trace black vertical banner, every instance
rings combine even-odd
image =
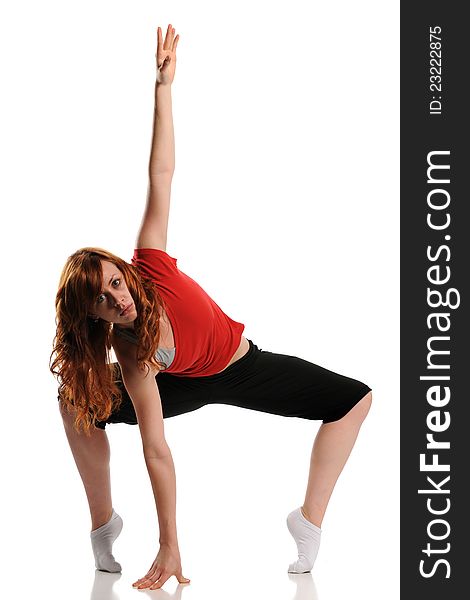
[[[470,154],[468,148],[470,141],[468,80],[470,52],[469,25],[464,16],[465,2],[401,2],[401,201],[400,205],[401,235],[401,500],[401,599],[451,600],[470,597],[467,582],[470,572],[470,361],[469,333],[470,225]]]

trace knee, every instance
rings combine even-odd
[[[369,412],[372,402],[372,391],[369,391],[366,395],[362,397],[358,404],[353,408],[357,409],[356,414],[361,423],[364,421]]]
[[[332,423],[341,423],[344,427],[348,428],[352,427],[356,429],[360,428],[370,409],[372,401],[372,392],[370,391],[362,397],[345,415],[336,421],[332,421]],[[328,420],[325,424],[329,424]]]

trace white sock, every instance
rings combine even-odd
[[[311,571],[318,553],[321,537],[321,529],[306,519],[303,515],[300,507],[293,511],[288,515],[286,520],[288,528],[296,543],[298,552],[298,560],[289,565],[288,572],[293,573],[303,573]]]
[[[114,558],[112,554],[112,546],[115,540],[119,535],[123,526],[123,522],[120,516],[113,510],[112,515],[109,521],[95,530],[91,531],[90,535],[92,547],[95,559],[95,566],[98,570],[110,572],[118,572],[122,570],[120,565]]]

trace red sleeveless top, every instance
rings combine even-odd
[[[194,280],[179,270],[176,259],[159,249],[141,248],[134,250],[132,262],[142,275],[153,280],[165,304],[165,309],[173,330],[176,352],[170,367],[163,372],[187,377],[206,376],[216,374],[224,369],[239,346],[245,325],[231,319]]]

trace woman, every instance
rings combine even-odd
[[[138,588],[158,589],[174,574],[180,583],[190,582],[183,576],[176,529],[176,485],[173,458],[164,436],[163,419],[197,409],[207,403],[223,403],[286,416],[323,420],[313,445],[309,477],[304,503],[287,516],[287,526],[296,543],[299,558],[287,568],[292,574],[311,571],[320,545],[321,524],[332,490],[355,442],[360,427],[371,405],[371,389],[364,383],[333,372],[299,358],[261,350],[243,335],[244,325],[230,318],[195,281],[180,271],[176,259],[165,253],[171,184],[174,170],[174,143],[171,90],[176,64],[176,50],[179,38],[170,24],[163,42],[162,31],[158,28],[154,131],[150,158],[148,198],[131,264],[100,248],[82,248],[69,257],[63,270],[56,299],[57,326],[51,371],[60,378],[59,403],[68,440],[86,491],[92,522],[91,541],[97,569],[113,572],[122,570],[112,555],[112,545],[122,529],[122,519],[113,509],[110,490],[109,445],[105,431],[106,423],[138,424],[158,513],[160,550],[147,574],[132,585]],[[119,363],[110,364],[109,351],[113,348]]]

